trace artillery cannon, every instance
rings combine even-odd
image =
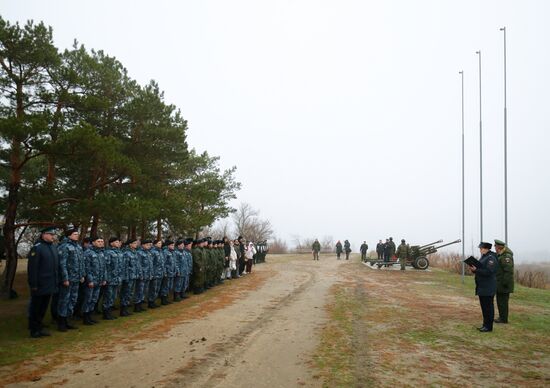
[[[440,248],[462,242],[458,238],[457,240],[441,245],[436,245],[443,242],[443,240],[439,240],[431,243],[419,246],[420,245],[410,246],[409,249],[409,257],[406,261],[406,265],[409,265],[417,269],[424,270],[429,267],[429,261],[427,257],[429,255],[437,252]],[[376,265],[379,269],[383,266],[388,266],[400,263],[396,260],[393,261],[391,257],[390,261],[376,260],[371,260],[369,265]]]

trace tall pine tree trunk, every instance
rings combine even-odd
[[[18,258],[15,234],[15,227],[18,203],[18,196],[21,183],[20,164],[20,150],[19,143],[14,139],[12,142],[12,150],[10,158],[10,162],[11,168],[8,189],[7,207],[6,207],[3,231],[4,236],[6,259],[6,267],[3,274],[3,281],[0,290],[1,297],[6,298],[10,297],[17,268]]]

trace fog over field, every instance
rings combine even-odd
[[[464,70],[465,103],[466,253],[474,251],[480,239],[479,166],[479,99],[478,50],[482,51],[482,88],[484,240],[504,239],[504,181],[503,162],[504,91],[503,34],[499,29],[507,26],[507,57],[509,242],[518,262],[550,260],[547,243],[550,217],[550,151],[550,117],[547,110],[550,105],[550,2],[546,1],[316,1],[132,1],[1,1],[3,17],[11,22],[33,19],[52,26],[57,47],[69,48],[75,38],[89,48],[100,49],[120,60],[131,76],[143,84],[154,78],[165,92],[167,102],[178,106],[189,123],[189,146],[220,156],[222,167],[238,166],[236,177],[243,185],[234,206],[247,201],[274,225],[277,236],[292,243],[292,236],[349,239],[356,251],[364,239],[373,248],[378,240],[391,236],[416,244],[439,240],[451,241],[461,237],[461,82],[459,71]],[[449,249],[459,251],[460,244]]]

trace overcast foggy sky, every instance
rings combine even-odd
[[[508,83],[509,243],[518,261],[550,259],[548,244],[550,212],[550,114],[550,1],[206,1],[0,1],[2,16],[11,22],[35,19],[53,27],[55,43],[61,49],[71,46],[73,39],[117,58],[142,85],[155,78],[165,92],[166,101],[179,107],[189,123],[189,146],[220,156],[222,167],[237,166],[237,180],[244,184],[235,203],[248,202],[273,224],[278,236],[291,242],[292,236],[349,239],[355,251],[365,238],[372,249],[380,237],[406,238],[409,243],[427,243],[441,238],[450,241],[461,237],[461,108],[460,69],[465,72],[466,207],[466,253],[479,242],[479,86],[477,49],[482,51],[482,68],[484,159],[484,240],[504,239],[503,148],[503,35],[498,28],[507,27]]]

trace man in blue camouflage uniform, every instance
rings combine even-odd
[[[187,298],[185,293],[190,285],[190,278],[192,273],[193,267],[193,259],[191,251],[193,240],[192,238],[188,238],[184,240],[184,247],[183,252],[184,258],[184,262],[186,270],[184,278],[184,282],[182,294],[181,296],[183,299]]]
[[[116,300],[118,288],[121,282],[121,266],[123,259],[121,249],[120,251],[121,242],[118,237],[111,237],[109,240],[109,247],[104,251],[106,272],[106,281],[105,292],[103,300],[103,319],[108,320],[113,320],[117,318],[111,314],[111,310],[113,309],[115,300]]]
[[[136,250],[138,245],[137,239],[129,239],[127,242],[127,247],[123,253],[123,275],[124,273],[121,289],[120,302],[121,300],[120,317],[124,317],[132,314],[127,310],[133,298],[136,282],[141,276],[141,270]]]
[[[182,300],[182,294],[183,290],[186,267],[185,267],[183,251],[184,243],[182,239],[176,241],[176,248],[173,253],[175,260],[176,273],[174,280],[174,294],[173,299],[176,303]]]
[[[58,316],[57,320],[58,326],[58,330],[64,332],[68,329],[76,329],[76,327],[70,324],[67,319],[73,315],[74,307],[77,301],[79,288],[80,284],[84,282],[85,271],[83,250],[79,244],[79,232],[77,228],[71,228],[65,231],[65,237],[58,247],[60,282],[58,304],[57,308]]]
[[[175,246],[174,242],[170,240],[166,240],[163,247],[162,252],[164,259],[164,264],[165,274],[160,292],[162,305],[167,305],[172,303],[168,300],[168,296],[173,287],[174,279],[176,272],[174,252],[174,248]]]
[[[134,311],[139,312],[145,311],[143,304],[145,298],[146,290],[148,289],[150,281],[152,274],[152,257],[150,252],[152,245],[152,240],[143,240],[140,247],[137,252],[140,264],[141,270],[141,278],[137,282],[136,289],[135,304]]]
[[[84,254],[85,260],[85,267],[86,277],[85,281],[87,285],[85,292],[85,296],[83,304],[83,323],[86,325],[91,325],[97,323],[99,323],[92,318],[92,313],[99,296],[100,287],[105,285],[105,270],[103,250],[104,244],[104,240],[99,237],[92,237],[92,248],[87,250]]]
[[[163,242],[159,239],[153,241],[153,245],[150,251],[152,258],[152,278],[149,285],[148,296],[148,308],[156,308],[160,306],[155,303],[158,296],[159,296],[160,288],[164,275],[164,258],[161,249],[162,243]]]

